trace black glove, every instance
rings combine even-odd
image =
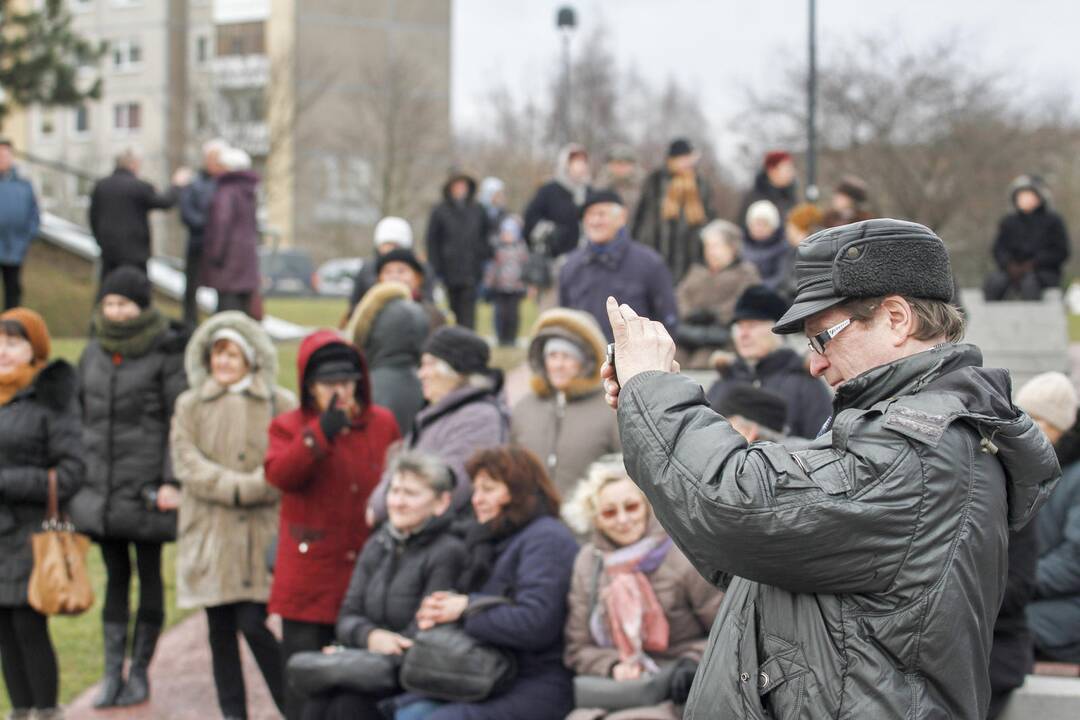
[[[694,677],[699,664],[690,658],[682,658],[677,663],[670,677],[669,684],[669,692],[670,700],[676,705],[684,705],[689,695]]]
[[[328,442],[333,442],[335,436],[349,425],[349,419],[346,413],[338,407],[338,396],[335,394],[326,410],[320,415],[319,424]]]

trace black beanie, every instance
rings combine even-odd
[[[603,189],[597,190],[589,189],[586,195],[586,198],[581,208],[580,214],[583,218],[589,208],[594,205],[604,203],[610,203],[624,206],[622,198],[616,191],[609,189]]]
[[[323,346],[314,352],[311,356],[306,366],[304,381],[308,383],[316,381],[329,381],[347,379],[360,379],[362,375],[362,366],[359,352],[353,347],[343,342],[334,342]]]
[[[746,384],[736,384],[717,403],[714,410],[725,417],[738,416],[778,433],[783,433],[786,425],[787,403],[783,398],[772,392]]]
[[[102,283],[99,295],[99,300],[111,293],[125,297],[144,309],[150,306],[152,290],[151,284],[146,275],[138,268],[131,266],[121,266],[108,274]]]
[[[399,247],[379,256],[376,263],[376,275],[380,274],[384,267],[391,262],[400,262],[409,265],[416,273],[422,277],[426,274],[423,266],[412,251],[406,248]]]
[[[463,375],[482,373],[487,372],[490,356],[490,349],[486,341],[472,331],[460,326],[445,326],[435,331],[428,340],[423,351],[444,361],[456,372]]]
[[[671,158],[693,154],[694,149],[688,139],[680,138],[672,141],[669,146],[667,154],[667,158]]]
[[[780,295],[763,285],[756,285],[748,288],[737,299],[733,315],[733,322],[741,320],[767,320],[775,322],[781,318],[790,306]]]

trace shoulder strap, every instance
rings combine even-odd
[[[48,493],[46,517],[46,522],[54,524],[59,522],[58,483],[57,472],[55,468],[51,468],[47,470],[48,486]]]

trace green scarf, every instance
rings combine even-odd
[[[144,355],[150,350],[158,336],[168,328],[169,321],[157,308],[149,307],[138,316],[125,322],[114,322],[107,320],[99,310],[94,315],[92,324],[95,335],[99,343],[106,352],[132,358]]]

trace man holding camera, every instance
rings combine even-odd
[[[773,329],[779,334],[805,332],[812,350],[810,369],[836,389],[832,418],[819,438],[797,452],[771,442],[747,444],[724,417],[710,410],[700,386],[672,371],[675,346],[664,327],[609,299],[608,309],[615,337],[615,367],[603,370],[609,403],[617,407],[627,470],[651,500],[659,520],[703,575],[717,584],[733,577],[688,702],[686,717],[821,718],[985,717],[990,694],[988,668],[993,626],[1005,589],[1008,529],[1025,525],[1061,475],[1051,444],[1029,417],[1010,403],[1010,379],[1004,370],[982,368],[979,349],[958,343],[964,324],[949,304],[954,287],[948,256],[941,239],[921,225],[882,218],[833,228],[809,237],[798,246],[795,271],[799,295]]]

